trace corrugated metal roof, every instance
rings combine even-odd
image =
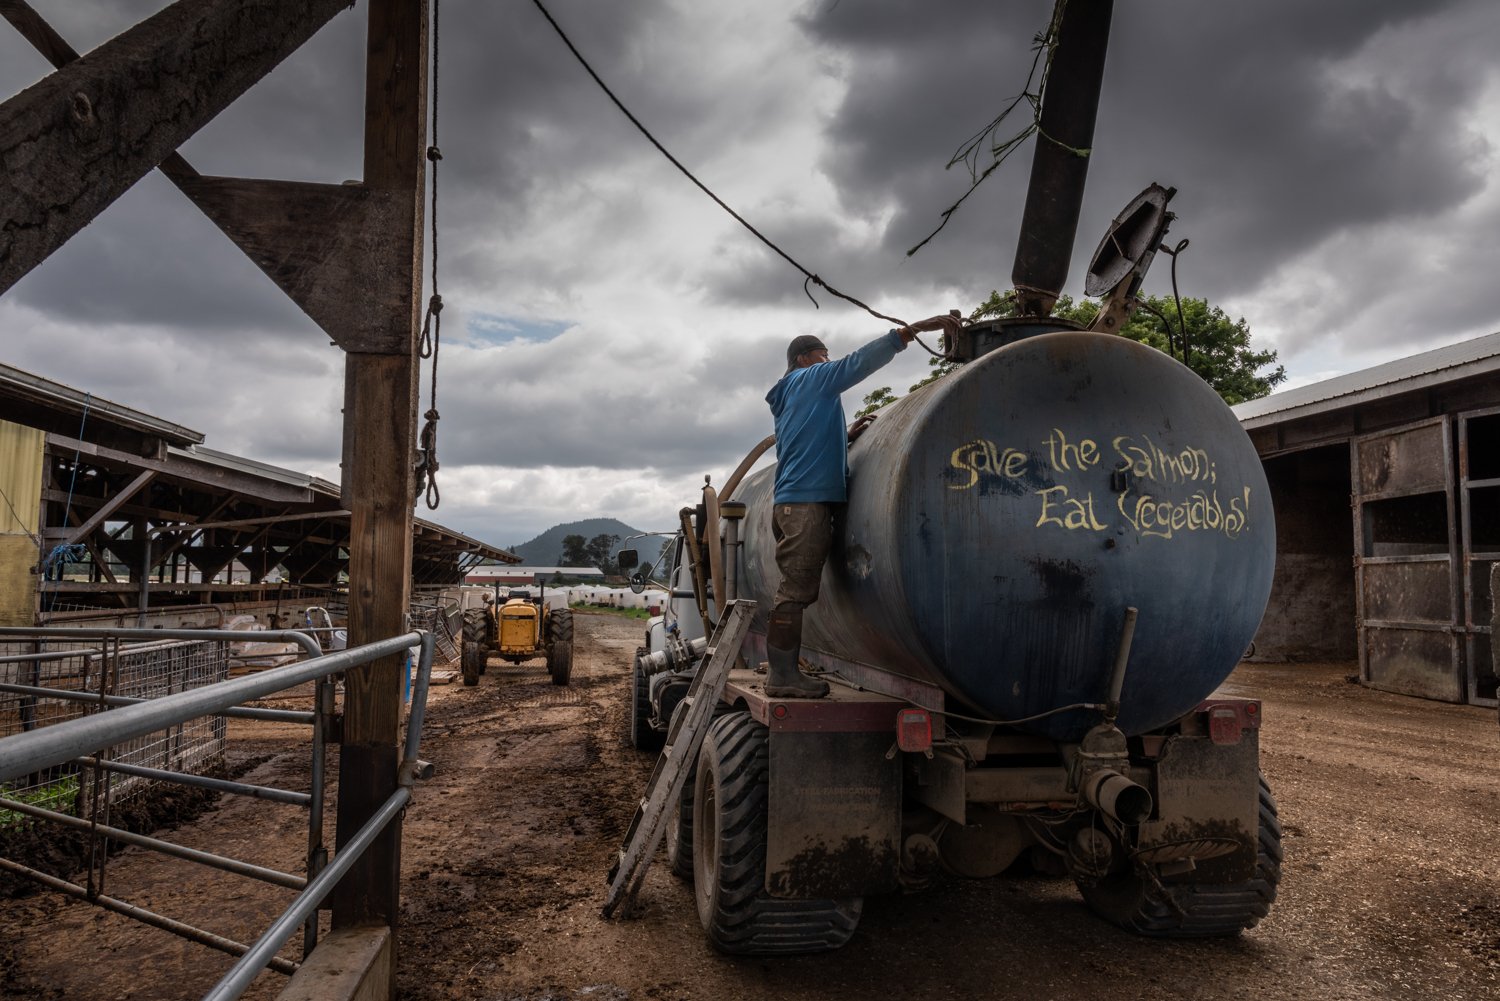
[[[554,575],[560,573],[565,576],[604,576],[603,571],[593,567],[522,566],[490,566],[479,566],[467,572],[469,578],[489,576],[512,576],[534,574]]]
[[[313,476],[244,457],[205,447],[200,444],[187,448],[170,447],[168,451],[170,455],[271,480],[291,486],[313,490],[319,493],[337,496],[339,492],[337,485]]]
[[[1461,379],[1500,371],[1500,332],[1425,352],[1237,405],[1232,410],[1246,429],[1279,423]]]
[[[313,493],[330,499],[336,505],[340,494],[339,484],[308,474],[298,472],[255,460],[197,445],[191,448],[170,448],[169,453],[174,456],[282,483],[290,486],[310,489]],[[413,522],[429,532],[460,543],[468,550],[507,563],[519,563],[521,558],[507,551],[463,534],[438,523],[417,517]]]
[[[86,416],[91,420],[112,423],[139,433],[154,435],[171,444],[184,446],[202,442],[205,437],[202,433],[37,375],[0,363],[0,393],[17,399],[28,400],[62,411]]]

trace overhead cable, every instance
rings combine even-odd
[[[808,285],[817,285],[833,295],[849,302],[877,318],[905,327],[905,321],[879,312],[857,299],[838,290],[807,269],[759,231],[718,196],[672,155],[628,109],[595,71],[540,0],[531,0],[588,74],[625,116],[667,160],[704,193],[759,240],[805,276],[804,290],[817,308],[818,304],[808,289]]]

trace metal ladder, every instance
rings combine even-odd
[[[756,603],[747,599],[726,602],[727,615],[722,616],[705,650],[704,659],[693,678],[681,711],[675,712],[664,749],[658,759],[616,859],[607,876],[610,887],[602,912],[605,918],[612,918],[623,902],[628,914],[663,836],[670,805],[680,800],[690,767],[697,756],[732,667],[738,657]]]

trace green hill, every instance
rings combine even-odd
[[[559,565],[563,547],[563,539],[569,535],[581,535],[587,541],[601,534],[617,535],[621,543],[628,536],[640,534],[639,530],[613,518],[598,518],[557,525],[526,543],[508,548],[522,558],[525,566],[550,566]]]

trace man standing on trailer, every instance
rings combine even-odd
[[[851,440],[839,396],[888,363],[920,332],[946,332],[951,344],[961,322],[955,316],[943,315],[891,330],[838,361],[830,361],[827,347],[814,335],[799,335],[787,348],[787,371],[765,397],[774,417],[778,459],[774,490],[773,532],[780,582],[774,597],[767,633],[767,696],[778,698],[820,698],[830,690],[827,682],[801,674],[799,667],[803,611],[818,598],[821,574],[832,545],[834,507],[847,501],[847,444]]]

